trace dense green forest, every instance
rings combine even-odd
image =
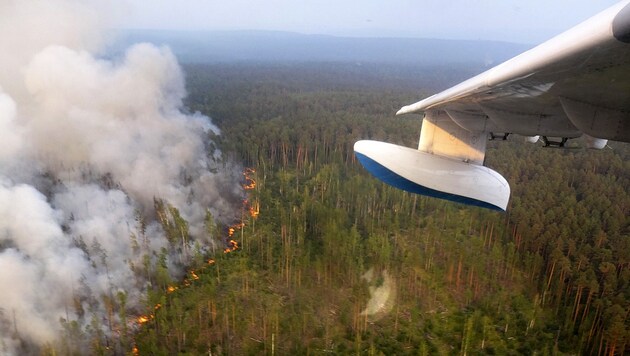
[[[630,145],[614,143],[602,151],[585,150],[576,141],[574,149],[550,149],[514,141],[488,143],[487,165],[502,173],[513,187],[511,201],[506,214],[401,192],[371,177],[354,158],[352,147],[357,139],[376,139],[411,146],[416,145],[421,122],[419,116],[393,117],[398,108],[468,75],[471,69],[358,67],[347,64],[295,64],[287,65],[186,65],[189,109],[211,116],[223,133],[213,138],[226,157],[252,168],[243,215],[243,225],[232,237],[239,245],[224,245],[227,229],[207,214],[207,233],[216,237],[218,249],[208,256],[195,256],[185,281],[170,281],[162,261],[153,270],[159,283],[147,295],[146,318],[135,332],[124,330],[122,344],[132,353],[154,355],[327,354],[582,354],[619,355],[630,350]],[[163,222],[165,232],[187,224],[172,210],[172,225]],[[168,205],[156,199],[156,211],[168,220]],[[109,354],[97,341],[92,351],[99,354]],[[248,208],[255,207],[258,216],[248,214]]]

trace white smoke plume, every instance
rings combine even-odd
[[[106,59],[98,55],[106,38],[102,35],[109,19],[102,16],[110,12],[103,3],[77,0],[0,0],[0,355],[35,354],[57,342],[72,320],[81,329],[97,334],[112,334],[108,303],[123,293],[128,311],[137,311],[151,280],[141,273],[144,255],[153,257],[169,244],[153,212],[154,198],[160,198],[174,206],[189,223],[191,239],[209,247],[212,239],[204,232],[203,221],[208,208],[216,218],[227,220],[233,216],[235,202],[242,193],[238,181],[238,170],[224,163],[207,136],[220,133],[207,117],[200,114],[186,114],[181,107],[185,92],[182,70],[169,49],[142,43],[129,48],[121,58]],[[171,247],[169,264],[174,265],[179,257]],[[86,345],[75,345],[84,352]]]

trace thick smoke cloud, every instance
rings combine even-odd
[[[169,49],[141,43],[129,48],[121,58],[105,59],[98,54],[104,42],[103,29],[107,24],[104,5],[85,1],[0,1],[0,287],[0,354],[35,353],[42,344],[54,344],[61,334],[63,320],[76,320],[82,328],[93,319],[102,320],[106,314],[106,299],[124,292],[129,312],[137,311],[150,281],[138,272],[145,256],[168,247],[168,242],[153,213],[154,198],[161,198],[177,208],[190,225],[190,237],[208,247],[212,238],[204,233],[203,220],[208,208],[217,219],[230,220],[241,192],[236,169],[225,164],[207,137],[220,132],[205,115],[184,113],[182,106],[185,91],[182,71]],[[182,259],[172,247],[169,259],[171,266]],[[146,225],[140,228],[141,217]]]

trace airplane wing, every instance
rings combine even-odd
[[[388,183],[408,191],[500,210],[506,210],[510,192],[509,186],[501,175],[483,166],[487,138],[506,138],[510,134],[529,136],[534,143],[541,135],[545,145],[563,146],[568,139],[585,136],[588,148],[603,148],[609,140],[630,142],[630,0],[625,0],[544,43],[487,71],[442,92],[400,109],[396,115],[421,112],[424,116],[418,150],[413,150],[371,141],[360,141],[355,144],[355,154],[368,170]]]

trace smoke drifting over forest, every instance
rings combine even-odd
[[[82,329],[92,322],[106,334],[107,300],[124,292],[128,312],[138,307],[149,282],[131,266],[142,266],[142,254],[158,258],[152,251],[158,252],[169,244],[153,212],[154,198],[160,198],[177,208],[190,225],[190,236],[208,247],[211,238],[203,231],[203,219],[208,208],[217,219],[229,220],[241,193],[237,168],[227,168],[207,137],[219,131],[206,116],[182,112],[182,102],[185,92],[182,72],[170,50],[147,44],[132,45],[120,58],[104,59],[97,54],[103,47],[103,29],[108,26],[105,5],[83,1],[50,1],[4,1],[0,3],[0,287],[0,355],[36,352],[39,346],[56,342],[63,328],[61,320],[76,320]],[[169,263],[177,262],[176,250],[171,248]]]

